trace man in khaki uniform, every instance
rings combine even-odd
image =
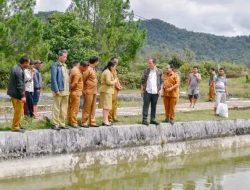
[[[163,98],[165,110],[165,118],[164,122],[168,123],[168,122],[173,125],[174,124],[175,110],[176,105],[178,97],[179,97],[179,85],[180,83],[178,74],[174,72],[174,68],[173,65],[167,65],[167,68],[165,72],[164,73],[163,79],[164,83],[163,90]]]
[[[82,77],[82,73],[80,65],[79,66],[80,62],[78,61],[74,61],[74,66],[70,73],[70,89],[69,106],[69,113],[68,111],[69,119],[69,126],[74,127],[72,128],[77,128],[78,125],[77,120],[77,115],[79,111],[80,100],[80,96],[82,95],[83,84]]]
[[[114,94],[112,96],[112,109],[109,113],[109,121],[112,122],[118,122],[117,117],[118,98],[119,92],[122,88],[121,84],[120,83],[118,78],[117,67],[119,63],[119,59],[116,57],[114,57],[110,60],[113,61],[116,63],[115,70],[112,71],[113,78],[118,80],[118,81],[115,86],[114,89]]]
[[[58,56],[58,61],[54,64],[52,65],[51,70],[51,88],[53,92],[53,99],[52,122],[52,126],[51,128],[55,130],[66,129],[67,112],[68,108],[68,102],[70,90],[69,83],[69,77],[68,70],[66,64],[67,56],[68,54],[66,50],[60,50]]]
[[[214,81],[213,81],[216,74],[215,71],[215,69],[211,67],[209,71],[210,76],[209,81],[209,90],[208,97],[208,101],[214,101],[215,99],[215,94]]]
[[[96,67],[99,61],[98,57],[94,56],[90,58],[89,63],[90,64],[88,68],[83,74],[83,89],[84,103],[82,117],[82,127],[84,127],[88,128],[90,124],[90,127],[98,127],[96,123],[95,115],[96,109],[96,104],[97,86],[98,82],[96,74]]]

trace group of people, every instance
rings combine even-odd
[[[22,57],[17,65],[14,66],[11,71],[9,81],[7,94],[11,97],[11,99],[14,109],[14,115],[12,125],[12,131],[22,131],[24,130],[21,125],[21,118],[23,114],[30,117],[39,117],[37,104],[38,104],[40,96],[40,91],[42,87],[43,81],[42,83],[42,78],[40,70],[42,62],[38,60],[32,61],[27,57]]]
[[[24,75],[25,91],[25,95],[26,101],[24,104],[24,115],[28,117],[37,117],[39,116],[38,109],[38,105],[37,107],[40,97],[40,91],[42,88],[43,83],[42,78],[41,72],[40,71],[42,62],[39,60],[33,60],[35,61],[30,61],[30,64],[28,68],[24,69]]]
[[[148,68],[144,72],[141,82],[141,94],[143,98],[143,113],[142,124],[146,125],[153,124],[157,125],[159,124],[156,120],[156,107],[159,96],[163,96],[164,105],[165,109],[165,118],[164,122],[169,122],[174,125],[175,108],[179,95],[180,78],[178,74],[174,69],[173,65],[167,65],[166,69],[163,74],[160,69],[157,68],[156,63],[156,59],[152,58],[148,60]],[[149,106],[151,103],[151,108],[150,123],[147,121]]]
[[[96,110],[96,101],[98,89],[98,81],[96,73],[96,68],[99,62],[99,58],[95,56],[91,57],[88,61],[74,61],[73,66],[69,73],[66,64],[68,53],[65,49],[58,52],[58,60],[51,66],[51,88],[53,95],[53,106],[52,111],[51,128],[55,130],[67,129],[68,127],[77,128],[78,126],[77,116],[79,111],[81,96],[83,96],[84,102],[82,113],[81,127],[86,128],[93,127],[97,127],[95,114]],[[17,132],[25,132],[25,129],[21,125],[21,120],[23,113],[28,116],[37,118],[38,114],[37,102],[38,103],[42,86],[42,79],[40,71],[42,61],[32,61],[26,56],[20,59],[19,63],[12,68],[10,75],[7,94],[11,97],[12,105],[13,103],[14,113],[12,125],[12,131]],[[101,76],[101,82],[99,90],[100,94],[100,98],[99,107],[103,109],[103,126],[111,126],[111,123],[117,122],[117,108],[118,94],[122,87],[119,81],[116,68],[120,60],[116,57],[112,57],[104,69]]]
[[[226,103],[226,97],[228,94],[227,85],[227,81],[224,68],[219,68],[218,73],[217,75],[215,71],[215,70],[212,66],[209,70],[210,77],[209,78],[209,84],[208,101],[215,102],[214,110],[215,116],[216,114],[216,110],[219,104],[222,103]],[[199,83],[201,80],[201,74],[199,74],[197,66],[194,66],[192,71],[193,72],[189,74],[188,81],[188,95],[190,103],[190,107],[194,108],[198,98],[199,98]]]
[[[96,73],[96,68],[99,62],[99,58],[95,56],[91,57],[88,61],[75,61],[73,69],[68,73],[67,67],[65,63],[67,59],[68,54],[66,50],[59,51],[58,61],[51,67],[51,86],[54,101],[52,113],[52,129],[56,130],[65,129],[69,126],[76,129],[78,126],[77,116],[79,111],[80,101],[80,97],[83,96],[84,101],[82,113],[81,127],[85,128],[94,127],[98,127],[95,116],[96,108],[96,101],[98,89],[98,81]],[[104,69],[101,76],[101,83],[99,91],[100,93],[100,97],[99,108],[103,108],[103,126],[110,126],[112,122],[117,122],[117,107],[118,93],[122,88],[118,78],[116,69],[119,62],[118,58],[113,57]],[[66,124],[68,119],[68,126]]]
[[[180,74],[174,67],[174,66],[169,63],[163,73],[157,68],[156,59],[148,59],[148,68],[144,72],[142,77],[141,88],[141,94],[143,98],[143,113],[142,124],[146,125],[153,124],[159,124],[156,120],[156,107],[159,95],[163,97],[164,106],[165,110],[165,119],[163,122],[167,123],[174,124],[175,113],[175,109],[177,102],[179,98]],[[228,94],[227,85],[227,81],[224,69],[220,67],[217,76],[214,68],[210,68],[209,73],[210,73],[209,88],[209,101],[215,101],[214,110],[216,116],[216,109],[220,103],[226,103],[226,97]],[[190,103],[190,108],[194,108],[196,104],[199,97],[199,84],[202,79],[201,75],[198,71],[198,66],[194,66],[191,73],[188,75],[187,84],[187,92]],[[150,122],[149,124],[147,118],[150,104],[151,104],[151,109]]]
[[[52,117],[51,121],[53,130],[57,130],[66,129],[70,127],[75,128],[79,127],[77,117],[79,111],[81,96],[84,100],[80,127],[86,128],[93,127],[98,127],[95,116],[96,110],[96,102],[98,90],[98,85],[100,94],[99,105],[103,110],[102,126],[111,126],[113,122],[117,122],[117,104],[119,91],[123,90],[119,80],[117,70],[119,59],[116,57],[111,58],[101,74],[100,85],[98,83],[96,68],[99,62],[99,58],[95,56],[91,57],[88,61],[74,61],[72,70],[68,71],[66,64],[68,53],[65,49],[58,52],[58,60],[51,66],[51,88],[53,95],[53,100]],[[165,109],[165,120],[163,121],[174,125],[175,109],[179,97],[180,75],[173,65],[168,64],[164,72],[157,68],[156,59],[150,58],[148,61],[148,68],[144,71],[141,81],[141,95],[143,98],[142,124],[146,125],[153,124],[158,125],[156,118],[156,108],[159,96],[162,96]],[[33,62],[27,57],[22,57],[17,65],[13,66],[10,76],[7,93],[11,98],[14,109],[14,113],[12,125],[12,131],[17,132],[24,132],[25,130],[21,125],[21,119],[23,112],[28,116],[37,118],[38,114],[37,104],[39,100],[42,81],[40,70],[42,62],[38,60]],[[210,92],[211,96],[216,94],[216,98],[215,111],[217,105],[221,102],[225,102],[227,91],[226,84],[227,86],[224,70],[221,68],[216,76],[212,67],[209,85],[212,92]],[[190,107],[194,107],[199,96],[199,83],[201,80],[201,76],[198,72],[198,67],[195,66],[189,75],[188,80],[188,95],[190,102]],[[149,106],[151,106],[150,122],[148,122],[148,116]]]

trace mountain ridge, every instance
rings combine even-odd
[[[234,36],[232,37],[222,36],[200,32],[188,31],[188,30],[179,28],[172,24],[163,21],[158,19],[147,20],[141,21],[141,27],[147,30],[147,38],[144,45],[143,49],[141,50],[141,54],[144,55],[150,52],[157,52],[166,56],[170,56],[174,54],[182,53],[186,49],[191,50],[195,55],[197,59],[208,59],[217,61],[221,61],[239,63],[250,64],[250,36]]]

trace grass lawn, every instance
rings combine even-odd
[[[142,107],[143,103],[143,100],[139,101],[119,101],[118,103],[118,107]],[[50,100],[43,99],[38,103],[41,105],[51,105],[52,103],[52,101]],[[8,101],[0,101],[0,107],[12,106],[11,102],[7,100]],[[187,98],[180,98],[178,102],[178,104],[184,103],[188,103],[189,102]],[[158,103],[158,105],[163,105],[163,99],[161,98],[159,98]],[[199,100],[199,102],[205,102],[206,100],[205,98],[201,97]]]
[[[119,101],[118,103],[118,107],[142,107],[143,103],[142,99],[141,101]],[[0,107],[12,106],[11,102],[9,101],[0,101]],[[178,102],[178,104],[187,103],[189,102],[189,100],[184,98],[180,98]],[[53,103],[50,101],[42,100],[40,103],[40,105],[48,105]],[[156,105],[163,105],[163,101],[162,98],[158,100],[158,104]],[[204,102],[207,100],[203,98],[202,98],[198,100],[200,101],[198,102]]]
[[[7,89],[0,89],[0,93],[7,93]]]
[[[199,121],[206,120],[225,120],[227,119],[221,117],[215,116],[214,115],[212,110],[202,110],[204,111],[183,112],[181,112],[177,113],[175,122]],[[28,119],[27,120],[23,120],[22,125],[26,127],[29,130],[50,128],[50,123],[44,120],[40,121],[36,120]],[[229,113],[229,118],[227,118],[231,120],[236,119],[248,119],[250,118],[249,113],[250,113],[250,109],[241,109],[237,110],[230,110]],[[141,116],[122,116],[118,118],[120,122],[116,124],[118,125],[131,124],[140,124],[142,119]],[[1,124],[0,125],[0,131],[10,130],[11,123],[3,123]],[[164,114],[159,114],[158,116],[157,114],[157,119],[159,122],[165,119],[165,118]],[[102,118],[98,116],[97,120],[97,124],[101,124],[102,122]]]
[[[229,90],[230,97],[241,98],[250,98],[250,83],[246,83],[246,78],[244,77],[239,77],[241,78],[236,78],[228,79],[228,92]],[[208,91],[208,78],[204,78],[200,83],[199,88],[200,86],[200,91],[201,99],[205,101],[206,99],[207,101]],[[127,89],[122,91],[121,90],[121,94],[140,94],[140,89],[136,89],[132,90]],[[181,92],[186,92],[186,84],[183,84],[180,89]]]
[[[0,107],[3,107],[12,106],[12,104],[10,100],[0,100]],[[53,102],[53,100],[47,99],[42,99],[39,103],[39,105],[51,105]]]
[[[2,99],[0,102],[0,107],[3,107],[12,106],[11,102],[7,100],[3,101]]]
[[[211,120],[225,120],[226,118],[215,116],[212,110],[202,110],[202,111],[182,112],[178,112],[176,115],[175,121],[178,122],[196,121]],[[250,119],[250,109],[243,109],[239,110],[229,110],[229,118],[227,118],[228,120],[239,119]],[[128,116],[126,117],[119,117],[119,124],[140,124],[142,120],[142,117],[140,116]],[[165,119],[165,115],[163,114],[158,114],[157,117],[157,121],[161,122],[162,121]]]
[[[143,100],[139,101],[118,101],[118,107],[142,107],[143,105]],[[189,102],[188,98],[181,98],[179,99],[177,104],[180,104],[189,103]],[[198,103],[205,102],[209,101],[206,99],[208,98],[202,97],[200,97],[198,101]],[[163,103],[163,98],[159,98],[158,101],[157,105],[163,105],[161,106],[165,105]]]
[[[240,77],[242,78],[229,79],[228,84],[228,88],[230,96],[228,97],[241,98],[250,98],[250,83],[246,83],[246,81],[245,77]],[[207,101],[208,87],[208,79],[203,79],[200,84],[200,97],[199,102],[203,102]],[[124,102],[120,101],[119,103],[119,107],[135,107],[142,106],[142,101],[138,101]],[[140,89],[127,89],[122,91],[121,90],[120,94],[135,94],[139,96],[140,96]],[[10,101],[6,101],[0,100],[0,107],[8,106],[12,106]],[[51,101],[46,100],[42,100],[39,105],[44,105],[51,104]],[[188,100],[184,98],[180,98],[179,102],[177,103],[186,103],[189,101]],[[180,90],[182,92],[186,92],[186,87],[182,86]],[[163,104],[162,100],[159,99],[159,105]],[[0,90],[0,92],[5,93],[6,93],[6,90]],[[47,92],[46,91],[43,91],[43,92]],[[47,91],[48,92],[50,92],[51,91]]]
[[[228,79],[228,87],[229,93],[231,97],[244,98],[250,98],[250,83],[246,83],[246,79],[245,77],[242,77],[238,78],[232,78]],[[202,97],[200,98],[207,99],[208,89],[208,83],[209,79],[207,78],[203,78],[199,85],[200,89],[200,94]],[[140,89],[126,89],[120,92],[122,94],[140,94]],[[186,84],[182,84],[180,90],[182,92],[186,92]]]

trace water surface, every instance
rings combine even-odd
[[[0,181],[0,190],[38,190],[42,189],[49,190],[76,190],[80,189],[83,190],[87,189],[92,190],[152,190],[225,190],[250,190],[250,147],[244,149],[221,151],[205,151],[202,153],[169,158],[160,158],[157,160],[147,161],[142,160],[132,164],[126,164],[103,167],[96,166],[85,170],[63,173],[46,175],[15,179],[4,180]]]

